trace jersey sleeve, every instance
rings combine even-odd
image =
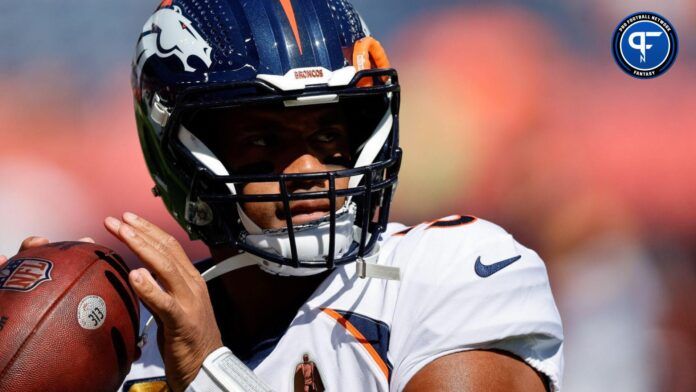
[[[412,377],[427,364],[442,356],[461,351],[477,349],[497,349],[506,351],[520,358],[547,377],[552,390],[560,390],[563,361],[562,353],[563,339],[561,320],[553,298],[545,266],[539,255],[516,242],[512,236],[494,224],[481,220],[464,225],[433,225],[416,228],[406,235],[396,255],[408,261],[402,267],[403,275],[392,322],[392,333],[389,346],[394,370],[390,385],[390,391],[402,391]]]

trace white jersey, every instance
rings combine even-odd
[[[516,242],[510,234],[492,223],[471,217],[453,216],[408,228],[400,224],[390,224],[378,243],[381,248],[377,264],[400,267],[401,281],[357,277],[355,263],[338,267],[325,280],[297,313],[289,328],[272,347],[266,347],[246,363],[248,367],[276,391],[401,391],[418,371],[437,358],[455,352],[477,349],[497,349],[512,353],[546,376],[553,391],[560,390],[563,365],[563,335],[561,321],[551,291],[545,266],[537,254]],[[164,381],[164,370],[155,339],[150,339],[141,358],[133,365],[124,385],[123,391],[143,391]]]

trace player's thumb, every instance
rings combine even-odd
[[[49,243],[49,241],[47,238],[38,236],[30,236],[23,240],[21,244],[18,252],[21,252],[28,249],[36,247],[45,245]]]

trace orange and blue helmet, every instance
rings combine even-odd
[[[350,3],[342,0],[164,0],[147,21],[139,37],[132,66],[132,83],[139,136],[147,165],[155,184],[153,191],[162,198],[169,211],[193,239],[201,239],[209,246],[230,245],[257,257],[272,272],[295,275],[313,273],[363,258],[375,252],[378,235],[385,230],[401,160],[398,135],[399,88],[397,75],[379,42],[372,38],[362,19]],[[219,159],[216,146],[207,141],[195,121],[206,111],[233,109],[241,116],[247,106],[273,111],[315,105],[332,105],[346,112],[355,134],[351,159],[345,169],[313,173],[275,173],[263,170],[235,171]],[[325,217],[309,224],[293,225],[289,213],[283,230],[260,229],[244,212],[240,205],[247,202],[281,202],[287,211],[294,200],[327,199],[332,206]],[[278,183],[278,194],[242,194],[241,186],[253,182]],[[327,185],[319,191],[290,191],[287,185],[294,181],[320,181]],[[335,185],[339,179],[348,179],[348,187],[343,189]]]

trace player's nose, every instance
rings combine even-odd
[[[285,169],[284,172],[286,174],[307,173],[318,172],[326,171],[326,166],[315,156],[309,153],[304,153],[291,162]]]
[[[315,156],[309,153],[305,153],[297,158],[288,165],[284,171],[285,174],[296,174],[307,173],[322,172],[327,170],[326,166]],[[326,180],[320,179],[313,179],[311,180],[300,180],[288,181],[287,185],[289,192],[293,192],[297,190],[309,190],[316,187],[323,189],[327,187]]]

